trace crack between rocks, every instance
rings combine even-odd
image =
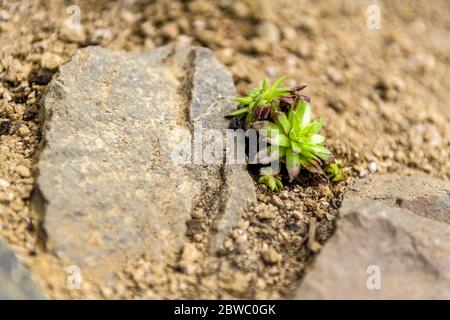
[[[190,109],[191,109],[193,99],[192,94],[193,89],[194,91],[194,77],[196,70],[196,62],[195,64],[197,54],[195,49],[190,49],[187,57],[187,61],[184,67],[185,70],[187,70],[186,76],[184,78],[180,87],[180,93],[184,98],[186,102],[186,106],[184,109],[184,121],[188,127],[192,136],[193,132],[193,126]]]

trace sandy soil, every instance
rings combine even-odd
[[[82,32],[76,36],[67,31],[64,22],[75,17],[66,11],[72,1],[3,1],[0,7],[0,99],[0,233],[29,267],[50,298],[288,298],[306,270],[312,258],[331,234],[345,183],[330,186],[305,178],[301,183],[287,187],[276,197],[258,186],[258,203],[249,208],[227,242],[221,256],[208,256],[204,250],[204,240],[201,234],[192,237],[176,265],[153,265],[144,257],[118,268],[115,281],[107,285],[86,277],[81,290],[66,290],[65,262],[37,245],[37,219],[28,205],[33,186],[33,164],[40,139],[40,125],[37,119],[40,100],[52,75],[57,74],[58,66],[69,60],[77,48],[98,45],[126,51],[144,51],[174,41],[188,41],[211,48],[231,70],[239,92],[244,93],[264,78],[271,80],[281,75],[287,75],[291,84],[308,83],[306,94],[311,95],[315,114],[327,118],[325,133],[329,138],[329,147],[348,163],[351,178],[386,172],[400,172],[416,169],[444,179],[450,179],[449,145],[450,137],[450,77],[450,4],[447,0],[425,1],[375,1],[381,11],[381,30],[372,30],[367,27],[369,1],[276,1],[205,1],[74,1],[79,7]]]

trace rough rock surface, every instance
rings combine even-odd
[[[44,102],[45,114],[44,143],[38,166],[39,172],[33,202],[42,219],[48,246],[67,261],[80,267],[108,265],[123,258],[144,253],[152,259],[165,260],[179,253],[189,231],[191,214],[196,210],[203,209],[207,216],[224,222],[211,235],[213,243],[216,235],[226,233],[248,201],[255,201],[253,181],[243,165],[228,166],[221,162],[211,165],[173,163],[171,156],[176,146],[191,134],[197,133],[194,124],[201,122],[205,145],[210,145],[206,130],[213,129],[225,132],[227,121],[223,116],[235,107],[229,98],[235,95],[234,83],[230,74],[208,49],[181,45],[169,45],[147,53],[119,53],[99,47],[90,47],[79,51],[68,64],[61,67],[59,77],[51,84]],[[223,158],[223,149],[220,149],[219,161]],[[183,129],[186,135],[175,134]]]
[[[389,175],[373,177],[373,181],[365,180],[358,181],[345,197],[340,211],[341,217],[337,225],[336,233],[327,243],[315,262],[312,269],[305,277],[295,295],[296,299],[450,299],[450,225],[446,223],[450,214],[448,207],[449,183],[419,174],[413,176]]]
[[[0,300],[32,299],[46,299],[39,287],[32,280],[28,271],[17,259],[7,246],[5,242],[0,237]]]
[[[436,178],[431,177],[416,171],[413,175],[392,174],[375,176],[371,178],[358,180],[346,194],[347,201],[343,203],[341,211],[349,211],[347,205],[354,206],[358,201],[375,200],[386,206],[404,208],[418,215],[438,221],[450,224],[450,183]]]

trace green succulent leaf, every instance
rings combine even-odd
[[[306,134],[318,134],[319,132],[322,128],[324,124],[324,122],[322,118],[320,118],[317,120],[312,122],[307,125],[306,126],[304,130]]]
[[[296,127],[294,126],[299,126],[301,122],[296,108],[291,108],[288,113],[288,120],[292,128]]]
[[[232,100],[243,104],[246,105],[250,104],[253,100],[251,97],[237,97],[239,98],[235,98]]]
[[[317,134],[313,134],[310,139],[310,142],[314,144],[319,144],[324,143],[324,142],[326,138],[324,136]]]
[[[273,145],[277,145],[285,147],[291,147],[291,141],[289,137],[281,133],[279,133],[272,136],[273,137],[268,137],[264,138],[264,141]]]
[[[302,99],[299,102],[297,113],[299,117],[300,125],[303,129],[305,127],[311,122],[312,112],[310,103]]]
[[[276,124],[283,129],[284,133],[288,136],[291,130],[291,125],[286,114],[280,111],[279,111],[275,113],[274,119]]]
[[[298,174],[300,170],[301,166],[301,162],[299,156],[299,154],[295,153],[292,149],[288,149],[286,152],[286,167],[288,172],[289,178],[292,181]]]
[[[291,141],[291,145],[292,149],[295,153],[301,153],[302,151],[301,144],[295,141]]]
[[[316,156],[322,159],[322,160],[326,160],[331,154],[331,153],[326,147],[322,145],[312,144],[303,144],[303,150],[306,151],[313,156]]]
[[[238,109],[230,113],[228,116],[237,116],[245,114],[249,111],[249,107],[243,107],[245,108]]]

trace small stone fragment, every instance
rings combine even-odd
[[[277,212],[273,210],[266,210],[262,212],[257,214],[258,219],[263,220],[268,220],[275,219],[277,216]]]
[[[47,53],[44,53],[41,59],[41,66],[44,68],[51,70],[58,68],[63,62],[63,60],[59,55],[49,52],[45,52]]]
[[[265,21],[261,23],[260,23],[257,28],[257,33],[261,40],[265,40],[269,42],[271,45],[275,45],[279,43],[280,39],[280,32],[278,28],[273,22],[269,21]]]
[[[10,185],[10,183],[8,181],[1,178],[0,179],[0,189],[5,189],[9,187]]]
[[[275,195],[273,195],[272,198],[272,203],[279,208],[283,208],[284,207],[284,203],[283,202],[280,198],[279,196]]]
[[[177,23],[173,22],[165,24],[161,30],[161,33],[165,36],[171,39],[175,39],[178,36],[179,32],[178,26]]]
[[[23,138],[28,136],[30,133],[30,131],[28,127],[24,125],[23,124],[20,128],[19,126],[18,132],[19,136]]]
[[[327,75],[330,80],[331,81],[335,84],[337,85],[342,83],[343,79],[343,78],[341,74],[336,68],[332,67],[328,67],[327,70]]]
[[[202,208],[197,208],[199,209],[194,210],[192,214],[192,218],[195,219],[203,219],[205,216],[204,212]]]
[[[21,177],[26,178],[30,176],[31,174],[30,170],[26,167],[22,165],[20,165],[16,167],[15,170]]]
[[[297,220],[303,220],[304,216],[302,212],[299,210],[295,210],[292,212],[292,216]]]
[[[86,35],[84,30],[81,26],[79,27],[71,27],[65,24],[64,24],[62,28],[61,27],[59,35],[61,39],[62,40],[77,43],[84,43],[86,40]]]
[[[282,260],[282,258],[281,254],[276,251],[276,250],[272,248],[267,248],[269,249],[264,250],[261,255],[264,262],[270,265],[276,264]]]
[[[368,166],[368,171],[369,169],[370,173],[375,173],[377,170],[377,163],[373,161],[371,162],[370,162]]]

